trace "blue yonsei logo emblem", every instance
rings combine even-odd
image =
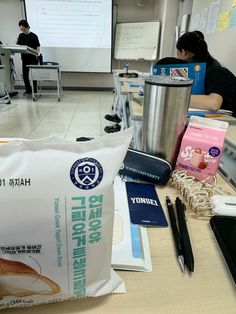
[[[70,176],[71,180],[76,187],[81,189],[88,190],[92,189],[99,185],[101,183],[103,176],[103,169],[100,163],[95,159],[85,157],[87,158],[80,159],[75,162],[72,166],[70,172]]]

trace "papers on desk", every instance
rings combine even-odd
[[[114,226],[113,237],[112,260],[112,267],[116,269],[130,270],[139,271],[151,271],[152,267],[149,246],[146,228],[142,227],[138,225],[131,224],[130,219],[127,197],[125,184],[120,177],[116,177],[114,184],[115,198],[115,213]]]
[[[131,81],[133,82],[128,82],[129,86],[132,87],[140,87],[144,88],[144,82],[139,82]]]
[[[215,118],[213,117],[218,117],[226,115],[232,115],[232,111],[228,110],[225,110],[221,109],[217,111],[211,111],[200,109],[193,108],[189,108],[188,113],[188,117],[195,116],[206,117],[210,117]]]
[[[132,88],[139,88],[139,94],[140,96],[144,96],[144,82],[140,82],[133,81],[129,82],[128,83],[129,87]]]

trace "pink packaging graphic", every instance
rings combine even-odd
[[[203,180],[216,174],[220,160],[224,144],[225,135],[227,130],[228,124],[227,122],[220,121],[207,118],[198,117],[192,116],[189,123],[188,127],[183,137],[176,165],[176,169],[182,170],[186,170],[188,174],[193,176],[199,180]]]

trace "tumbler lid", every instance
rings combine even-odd
[[[160,86],[173,87],[187,87],[192,85],[193,81],[194,80],[178,76],[173,77],[169,76],[154,76],[156,77],[152,77],[145,80],[145,84]]]

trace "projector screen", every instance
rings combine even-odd
[[[25,5],[27,20],[31,28],[32,32],[36,33],[39,38],[41,46],[40,50],[43,56],[43,61],[52,61],[57,62],[62,66],[61,71],[84,72],[111,72],[112,24],[112,0],[25,0]]]

